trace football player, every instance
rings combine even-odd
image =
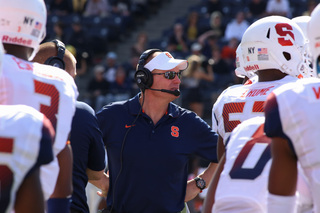
[[[75,102],[78,95],[78,91],[73,79],[64,71],[55,67],[29,62],[34,56],[38,49],[40,43],[44,38],[46,30],[46,22],[47,16],[45,4],[43,0],[34,0],[30,1],[20,0],[11,0],[13,1],[0,0],[0,19],[4,20],[0,30],[0,34],[6,53],[3,60],[3,69],[2,82],[0,86],[0,104],[11,105],[24,104],[32,107],[46,115],[56,132],[53,148],[54,156],[57,156],[52,163],[41,167],[41,182],[45,198],[47,201],[48,212],[69,212],[70,198],[72,191],[72,157],[70,147],[67,143],[71,125],[72,118],[75,111]]]
[[[13,211],[17,213],[27,212],[29,213],[44,212],[44,201],[41,187],[39,171],[40,166],[48,163],[53,160],[52,146],[54,135],[54,130],[49,120],[42,114],[33,108],[23,105],[10,106],[0,105],[0,182],[1,193],[0,206],[0,212],[8,213]],[[0,79],[2,70],[2,61],[4,50],[0,40]]]
[[[72,147],[73,161],[72,177],[73,189],[72,200],[70,208],[70,212],[76,212],[89,213],[86,194],[85,191],[88,181],[100,188],[105,195],[107,194],[109,181],[106,174],[104,173],[105,165],[105,150],[102,137],[94,111],[90,106],[83,102],[77,101],[75,114],[73,117],[70,135],[70,142]],[[74,78],[76,75],[76,59],[68,49],[66,49],[64,43],[56,39],[50,42],[46,42],[41,44],[37,53],[32,62],[37,62],[43,64],[47,64],[52,66],[56,66],[60,65],[68,74]]]
[[[320,146],[319,142],[320,132],[318,127],[320,116],[320,81],[316,78],[300,79],[294,84],[290,83],[282,86],[271,93],[266,101],[265,114],[266,118],[265,125],[265,131],[268,136],[272,138],[272,153],[273,159],[270,171],[268,189],[269,189],[268,204],[268,212],[291,212],[293,211],[296,198],[295,193],[297,186],[298,163],[300,163],[301,167],[309,182],[313,201],[313,212],[320,212]],[[318,25],[320,18],[320,4],[311,12],[311,18],[307,27],[307,32],[310,42],[310,48],[315,64],[320,54],[319,42],[320,34]]]
[[[259,77],[258,82],[248,85],[240,85],[231,86],[221,93],[214,105],[212,111],[212,128],[219,133],[219,157],[224,151],[224,147],[225,141],[234,128],[243,121],[252,117],[263,114],[263,104],[268,94],[275,88],[283,84],[308,75],[309,68],[306,63],[306,47],[305,38],[300,28],[292,21],[284,17],[272,16],[260,20],[255,22],[246,30],[246,37],[243,37],[240,46],[244,63],[243,69],[247,72],[255,72]]]
[[[252,84],[239,86],[233,86],[224,91],[213,106],[213,129],[218,131],[220,135],[219,148],[221,158],[218,169],[208,190],[209,197],[205,200],[205,212],[211,212],[211,208],[216,212],[249,212],[266,211],[266,190],[259,191],[267,186],[267,176],[265,175],[268,170],[268,163],[271,157],[268,153],[268,140],[262,141],[255,146],[257,140],[250,140],[253,138],[262,136],[261,127],[263,121],[258,119],[254,120],[252,125],[248,122],[238,129],[246,129],[245,125],[251,125],[251,129],[240,134],[234,133],[236,136],[230,138],[230,145],[228,139],[231,133],[239,124],[248,119],[263,116],[263,106],[267,96],[273,90],[283,84],[296,81],[300,77],[307,76],[308,71],[308,67],[305,61],[305,38],[300,28],[291,20],[283,17],[275,16],[271,16],[259,20],[253,23],[246,31],[240,44],[242,50],[243,66],[244,71],[251,71],[257,74],[258,78],[258,82]],[[259,134],[253,134],[257,131],[259,130]],[[278,51],[281,47],[283,51]],[[248,186],[251,186],[250,191]]]

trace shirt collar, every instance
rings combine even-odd
[[[140,94],[142,93],[138,93],[136,96],[129,100],[129,112],[133,115],[137,115],[139,113],[141,106],[139,100]],[[180,115],[179,106],[171,102],[170,101],[168,109],[166,114],[174,118],[178,117]]]

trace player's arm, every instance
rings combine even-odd
[[[287,140],[283,138],[279,137],[273,137],[271,146],[272,158],[272,164],[270,170],[268,186],[269,193],[268,200],[268,212],[293,212],[294,207],[295,203],[295,196],[297,180],[297,159],[290,147]]]
[[[70,202],[71,197],[73,189],[72,184],[72,165],[73,163],[71,146],[68,143],[65,147],[57,156],[58,161],[60,170],[59,171],[58,177],[54,191],[47,203],[48,207],[48,213],[57,213],[55,212],[65,213],[69,212]]]
[[[103,197],[106,197],[108,192],[109,186],[109,177],[104,171],[104,170],[99,171],[95,171],[88,168],[87,168],[86,172],[88,177],[88,181],[95,186],[100,189],[101,189],[101,192],[98,192],[98,196],[99,195]]]
[[[200,189],[196,186],[196,182],[193,178],[193,180],[189,180],[187,184],[186,194],[185,198],[185,202],[187,202],[191,200],[197,196],[200,192]],[[218,164],[216,163],[210,163],[206,170],[198,176],[204,180],[206,184],[206,188],[207,188],[211,180],[216,169]]]
[[[210,182],[205,200],[204,201],[202,213],[210,213],[212,212],[212,208],[215,201],[215,194],[216,190],[220,177],[220,175],[223,170],[225,162],[225,155],[224,153],[219,161],[219,162],[218,166],[212,179]]]
[[[15,213],[43,213],[44,211],[44,199],[39,175],[39,173],[40,175],[39,168],[34,170],[24,179],[17,193],[16,197],[15,206],[14,204]]]
[[[225,152],[225,146],[223,142],[223,139],[220,134],[218,137],[217,152],[218,160],[219,162]]]

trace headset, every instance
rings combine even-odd
[[[56,43],[55,44],[57,48],[57,56],[53,56],[47,59],[44,63],[45,64],[60,68],[64,70],[65,68],[65,62],[63,60],[65,53],[65,44],[59,40],[55,39],[50,42]]]
[[[149,49],[142,53],[142,54],[139,59],[135,75],[135,81],[140,89],[141,89],[143,93],[146,90],[144,89],[148,89],[152,86],[153,82],[153,77],[151,73],[152,72],[143,66],[146,64],[146,61],[153,53],[158,52],[163,52],[162,50],[158,49]]]
[[[143,94],[146,88],[151,90],[163,92],[167,93],[172,94],[175,96],[180,96],[180,91],[178,90],[170,91],[172,90],[160,89],[155,89],[151,88],[151,87],[153,83],[153,77],[151,71],[144,67],[145,63],[146,65],[146,60],[155,52],[163,52],[162,50],[158,49],[149,49],[142,53],[142,54],[139,59],[136,72],[134,77],[137,84],[141,90]]]

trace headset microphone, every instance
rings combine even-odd
[[[148,88],[148,89],[156,91],[165,92],[166,93],[173,94],[175,96],[180,96],[180,91],[178,90],[171,91],[171,90],[162,89],[158,89]]]

